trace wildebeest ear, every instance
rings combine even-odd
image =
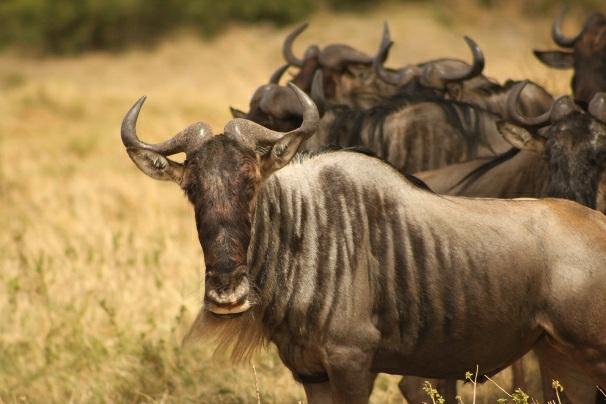
[[[548,66],[558,69],[570,69],[574,67],[574,58],[572,52],[558,51],[546,51],[534,50],[533,52],[536,57],[543,63]]]
[[[233,117],[236,118],[247,118],[247,114],[244,112],[238,109],[231,107],[230,106],[230,111]]]
[[[287,165],[294,156],[305,139],[298,134],[290,132],[284,136],[273,145],[271,149],[263,158],[261,170],[263,177],[267,177],[274,172]]]
[[[446,86],[446,91],[451,100],[461,101],[464,94],[463,89],[463,83],[459,82],[455,82],[453,83],[448,83]]]
[[[293,83],[287,84],[296,95],[303,109],[302,122],[299,128],[283,134],[277,139],[273,143],[270,151],[263,156],[261,170],[264,177],[268,176],[275,171],[283,167],[289,163],[295,155],[302,144],[317,131],[319,124],[319,112],[313,100],[304,92]],[[275,132],[265,129],[271,136],[280,132]]]
[[[127,149],[127,153],[131,159],[140,170],[147,175],[157,180],[172,181],[180,184],[183,177],[184,168],[182,164],[174,162],[158,153],[152,151],[141,149]]]
[[[497,128],[503,137],[513,146],[521,150],[524,150],[539,154],[544,153],[545,138],[534,135],[525,129],[503,121],[497,123]]]

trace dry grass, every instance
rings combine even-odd
[[[155,182],[138,172],[128,159],[118,138],[119,124],[125,110],[143,93],[149,96],[140,124],[140,132],[149,141],[166,137],[197,119],[207,120],[219,131],[228,118],[228,104],[245,107],[254,88],[265,80],[281,61],[279,50],[285,31],[260,26],[234,28],[209,44],[186,36],[169,40],[151,51],[135,50],[119,55],[99,53],[77,58],[32,60],[12,55],[0,56],[0,322],[0,402],[64,403],[69,402],[257,402],[257,385],[263,402],[296,402],[305,398],[302,389],[293,382],[273,351],[255,357],[257,382],[250,367],[234,368],[211,357],[211,347],[205,344],[182,352],[178,343],[201,305],[203,260],[195,231],[193,213],[181,192],[172,184]],[[389,19],[397,43],[391,59],[396,62],[417,61],[444,56],[468,57],[461,35],[466,33],[477,39],[488,57],[487,73],[498,78],[531,78],[559,93],[566,91],[570,75],[545,69],[529,54],[532,46],[548,46],[548,20],[530,21],[517,18],[514,10],[506,10],[498,15],[475,9],[460,8],[461,18],[454,19],[448,12],[418,5],[393,7],[362,15],[317,15],[296,48],[300,51],[313,40],[323,43],[342,41],[373,53],[379,39],[382,20]],[[372,397],[375,403],[401,402],[394,377],[380,377]],[[485,393],[496,394],[497,388],[481,386],[477,403],[493,401]],[[499,383],[509,386],[506,376]]]

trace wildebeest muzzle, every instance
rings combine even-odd
[[[219,315],[226,315],[239,314],[249,310],[252,306],[249,298],[250,290],[250,286],[247,274],[247,267],[243,265],[230,272],[208,270],[206,274],[205,295],[205,304],[210,312]]]

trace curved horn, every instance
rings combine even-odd
[[[303,107],[303,120],[301,126],[293,131],[293,133],[297,133],[305,137],[308,137],[315,133],[318,128],[320,118],[318,109],[311,98],[304,92],[292,83],[288,83],[289,86],[296,94]]]
[[[325,97],[323,85],[323,74],[321,70],[317,70],[312,81],[312,84],[310,94],[312,99],[316,102],[325,100]]]
[[[378,77],[385,82],[389,84],[398,85],[399,81],[397,79],[395,72],[391,72],[384,68],[383,64],[388,57],[391,46],[395,43],[391,41],[384,42],[386,41],[382,40],[379,50],[373,62],[373,69]]]
[[[288,69],[290,67],[290,63],[286,63],[278,68],[271,76],[269,80],[269,84],[279,84],[279,82],[281,78]]]
[[[354,64],[373,64],[374,58],[347,45],[341,44],[333,44],[325,47],[319,54],[319,61],[322,66],[337,69],[342,68],[344,65],[349,63]]]
[[[309,96],[292,83],[287,84],[294,92],[302,107],[302,113],[303,119],[300,127],[290,132],[281,132],[272,130],[264,127],[252,121],[244,119],[234,119],[227,123],[224,129],[225,133],[236,135],[244,141],[248,141],[249,145],[254,148],[257,144],[264,143],[274,143],[281,139],[287,135],[300,135],[306,139],[310,136],[317,130],[319,123],[319,113],[317,107]]]
[[[606,93],[602,92],[599,92],[594,95],[589,104],[588,110],[591,115],[598,120],[606,124]]]
[[[324,91],[323,78],[323,74],[321,69],[318,69],[314,75],[312,82],[310,94],[311,98],[316,104],[321,111],[324,112],[326,108],[326,99]]]
[[[584,27],[577,35],[573,37],[569,37],[565,36],[561,30],[561,26],[566,13],[568,10],[568,6],[564,5],[561,9],[559,13],[554,20],[552,24],[551,31],[551,35],[554,42],[559,46],[569,48],[573,47],[575,43],[578,39],[583,31]]]
[[[136,131],[136,125],[139,113],[147,97],[143,96],[129,109],[122,122],[121,129],[121,136],[124,146],[128,149],[135,149],[152,151],[162,155],[167,156],[182,152],[189,152],[197,147],[207,136],[211,134],[211,130],[209,126],[201,122],[191,125],[170,139],[157,144],[149,144],[142,141],[138,138]]]
[[[420,75],[420,69],[414,65],[410,65],[396,71],[391,71],[384,68],[383,64],[386,59],[390,49],[394,42],[389,41],[383,48],[379,50],[373,62],[373,68],[376,74],[380,79],[389,84],[401,87],[405,86],[412,80]]]
[[[309,23],[305,22],[297,27],[290,33],[287,36],[283,44],[282,51],[284,59],[290,64],[298,67],[302,67],[303,61],[295,56],[292,49],[292,46],[296,38],[308,27]]]
[[[384,23],[382,36],[379,48],[379,54],[386,47],[390,46],[391,42],[392,43],[389,27],[387,21],[384,22]],[[380,62],[385,62],[387,55],[386,53],[385,55],[385,59]]]
[[[469,68],[459,71],[441,72],[441,79],[445,81],[461,81],[470,79],[479,75],[482,73],[485,65],[485,61],[483,53],[481,49],[475,41],[468,36],[464,36],[465,41],[471,50],[473,61]]]
[[[526,117],[519,112],[518,105],[520,96],[523,90],[528,83],[528,81],[524,81],[516,84],[513,88],[507,99],[506,109],[508,114],[513,121],[521,125],[534,127],[539,126],[545,126],[550,120],[551,109],[536,117]]]

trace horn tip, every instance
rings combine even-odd
[[[476,41],[469,36],[465,35],[464,38],[465,41],[468,45],[479,57],[483,59],[483,52],[482,50]]]
[[[525,79],[516,84],[516,88],[515,92],[520,93],[524,90],[525,87],[529,84],[529,80],[527,79]]]
[[[287,84],[291,89],[297,93],[302,92],[302,91],[297,85],[292,82],[287,83]]]
[[[288,85],[295,93],[300,102],[307,108],[310,107],[313,111],[314,119],[318,119],[318,112],[317,107],[311,98],[302,90],[296,85],[292,82],[289,82]],[[304,117],[305,115],[307,113],[304,113]],[[316,77],[318,76],[314,76],[314,78]]]

